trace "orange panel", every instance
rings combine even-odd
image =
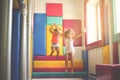
[[[52,35],[49,31],[50,25],[47,25],[46,30],[46,55],[50,55],[51,51],[51,46],[52,42],[51,44]],[[62,55],[63,54],[62,51],[62,38],[60,38],[60,53],[59,54]],[[54,53],[52,54],[54,55],[58,54],[56,52]],[[62,29],[62,26],[58,26],[58,27]],[[61,31],[61,33],[62,33],[62,32]]]
[[[34,61],[34,68],[65,68],[65,61],[62,61],[59,60],[55,61]],[[83,66],[83,61],[81,60],[77,61],[74,61],[74,68],[84,67]],[[71,67],[71,62],[69,61],[68,67]]]
[[[103,64],[110,64],[110,55],[109,46],[105,46],[102,48],[102,52],[103,56],[102,55],[103,59]]]

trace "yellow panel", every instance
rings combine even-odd
[[[31,73],[32,75],[32,63],[33,55],[32,57],[33,53],[33,40],[32,31],[31,33],[30,36],[31,34],[30,41],[30,71],[29,75],[32,76]]]
[[[102,48],[103,60],[103,64],[110,64],[110,57],[109,46],[105,46]]]
[[[51,46],[52,42],[51,44],[52,35],[49,31],[50,26],[48,25],[47,24],[46,31],[46,55],[50,55],[51,51]],[[62,55],[62,36],[60,39],[60,51],[59,55]],[[62,30],[62,26],[58,26],[60,29],[61,27],[61,32]],[[56,55],[56,51],[55,53],[52,55]]]
[[[65,61],[34,61],[34,68],[65,68]],[[74,68],[78,68],[83,67],[83,61],[81,60],[77,61],[74,61]],[[68,67],[71,67],[71,62],[69,60],[69,64]]]

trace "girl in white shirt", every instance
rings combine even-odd
[[[73,30],[71,29],[67,29],[64,33],[65,42],[66,52],[65,56],[66,56],[65,64],[66,70],[65,70],[67,73],[68,69],[68,62],[70,59],[71,63],[71,72],[73,72],[73,65],[74,61],[73,63],[75,50],[74,48],[74,44],[73,44],[75,39],[77,39],[82,36],[82,34],[76,35],[75,34]]]

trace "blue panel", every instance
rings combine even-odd
[[[11,60],[11,80],[19,80],[19,63],[20,55],[19,57],[20,53],[20,11],[18,10],[14,10],[13,13],[13,24],[12,28],[13,26],[12,30],[13,28],[12,33],[12,47]]]
[[[83,50],[82,53],[82,58],[84,65],[85,71],[89,72],[88,71],[88,51],[87,50]]]
[[[35,56],[46,55],[46,14],[34,14],[34,54]]]

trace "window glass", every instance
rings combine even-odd
[[[87,4],[87,12],[86,17],[87,19],[86,20],[87,34],[87,44],[90,44],[99,40],[101,40],[101,25],[100,12],[100,5],[98,5],[97,1],[96,3],[94,2],[88,1]]]
[[[114,10],[115,14],[114,12],[115,16],[114,14],[115,18],[115,24],[114,22],[115,25],[114,30],[114,34],[120,33],[120,9],[119,11],[120,7],[120,0],[114,0],[115,7],[114,5],[115,9]]]

